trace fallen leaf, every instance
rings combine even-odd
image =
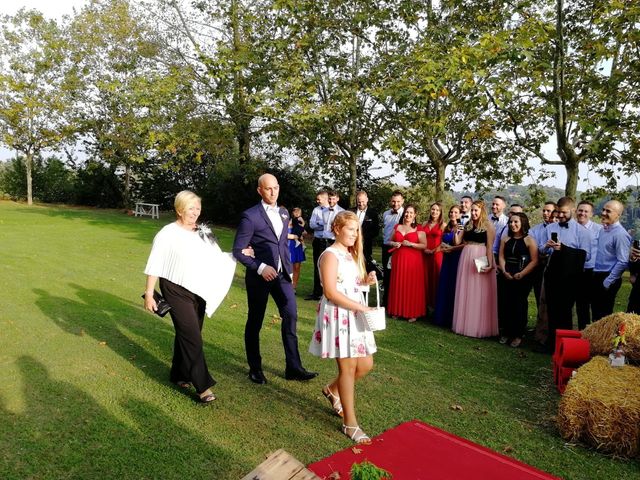
[[[504,453],[509,453],[513,451],[514,450],[512,446],[508,445],[504,447],[503,450]]]
[[[237,308],[238,305],[234,303],[235,304],[232,304],[229,308],[233,309]]]
[[[455,404],[453,405],[451,405],[450,408],[455,411],[463,411],[463,407],[459,405]]]
[[[107,342],[105,341],[101,341],[100,340],[99,345],[103,346],[107,345]]]
[[[354,454],[358,454],[362,453],[362,449],[358,448],[354,446],[354,447],[351,448],[351,449]]]
[[[338,471],[334,471],[327,477],[325,478],[328,480],[340,480],[341,478],[341,476],[339,472]]]
[[[444,345],[440,343],[438,343],[437,346],[443,348],[444,348]]]

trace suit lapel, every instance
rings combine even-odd
[[[259,212],[262,217],[273,233],[277,240],[278,237],[270,220],[262,204],[259,204]]]

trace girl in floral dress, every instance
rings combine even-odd
[[[375,272],[366,274],[362,249],[362,237],[358,219],[355,213],[348,211],[342,211],[335,217],[332,228],[336,238],[335,243],[324,251],[318,262],[323,292],[318,308],[316,322],[309,349],[311,353],[322,358],[336,358],[339,375],[329,384],[323,388],[323,393],[330,402],[335,413],[343,418],[342,432],[358,444],[367,444],[372,441],[360,428],[356,419],[354,400],[355,381],[365,376],[373,366],[373,354],[376,350],[374,335],[366,326],[364,320],[355,314],[372,310],[365,304],[361,288],[361,284],[372,284],[376,282]]]

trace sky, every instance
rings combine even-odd
[[[88,2],[86,0],[0,0],[0,14],[14,14],[22,7],[37,9],[49,17],[59,18],[66,14],[71,15],[74,7],[78,10]],[[589,172],[586,166],[582,165],[580,169],[580,177],[578,189],[582,191],[604,185],[604,181],[598,176]],[[546,170],[553,172],[553,177],[545,181],[542,185],[564,188],[566,180],[566,174],[563,167],[544,166]],[[624,178],[618,183],[621,188],[629,185],[640,186],[640,175]],[[0,147],[0,161],[15,157],[15,153]],[[554,145],[546,145],[545,151],[550,158],[554,158]],[[400,183],[404,183],[402,175],[395,179]],[[454,190],[460,190],[463,185],[454,185]],[[532,161],[537,170],[541,164]],[[530,179],[525,179],[525,183],[531,183]]]

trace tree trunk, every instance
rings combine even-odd
[[[576,157],[574,160],[575,155],[567,154],[568,159],[565,164],[565,168],[567,177],[565,188],[565,195],[570,197],[576,200],[577,191],[577,187],[579,176],[579,166],[580,162]]]
[[[356,205],[357,181],[357,157],[353,156],[349,158],[349,172],[350,176],[349,181],[349,206],[351,207]]]
[[[33,200],[32,181],[33,159],[33,154],[29,152],[25,154],[26,182],[27,180],[27,204],[32,206]]]
[[[243,74],[240,65],[236,65],[234,76],[234,85],[233,102],[231,115],[236,129],[236,139],[238,143],[240,165],[247,165],[250,161],[250,145],[251,141],[250,126],[250,118],[247,105]],[[243,41],[239,15],[239,6],[237,0],[233,0],[231,6],[231,24],[233,35],[232,40],[235,57],[234,61],[240,63],[239,59],[243,48]]]
[[[131,168],[129,165],[125,165],[124,191],[123,194],[124,207],[128,208],[131,206],[130,191]]]
[[[435,200],[439,202],[443,202],[445,190],[445,185],[446,165],[441,159],[437,159],[432,162],[434,167],[436,171],[435,188]]]

